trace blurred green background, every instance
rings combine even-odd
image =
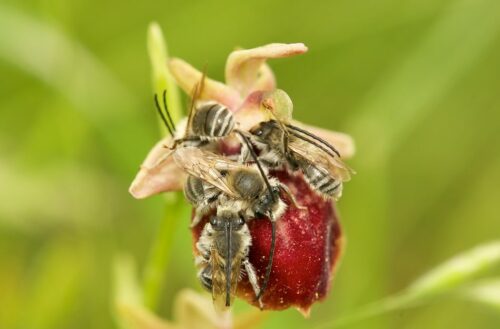
[[[113,328],[113,262],[118,253],[130,254],[143,270],[165,211],[162,196],[138,201],[129,196],[128,187],[148,150],[160,136],[153,106],[149,61],[146,50],[147,25],[155,19],[163,29],[172,56],[181,57],[199,68],[208,63],[208,75],[222,81],[226,55],[237,46],[249,48],[272,42],[303,42],[311,49],[303,56],[270,61],[280,87],[292,95],[297,120],[350,133],[357,141],[357,154],[349,163],[358,171],[338,205],[348,243],[329,300],[314,307],[311,319],[305,320],[294,310],[270,314],[262,327],[310,328],[401,290],[418,276],[457,253],[487,241],[500,238],[498,203],[500,196],[500,2],[496,0],[388,0],[295,2],[285,1],[113,1],[53,0],[26,1],[2,0],[0,12],[0,328]],[[485,306],[457,299],[445,299],[423,307],[396,312],[357,323],[348,328],[499,328],[500,312]],[[188,219],[184,213],[173,226],[173,252],[164,274],[167,281],[161,295],[160,314],[168,318],[174,293],[185,286],[199,289],[192,258]]]

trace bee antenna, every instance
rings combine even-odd
[[[275,249],[276,233],[276,224],[271,211],[270,210],[269,215],[271,223],[271,227],[272,231],[270,251],[268,263],[266,270],[264,282],[255,300],[259,300],[262,296],[266,289],[268,285],[272,268],[273,261]]]
[[[325,140],[314,134],[308,131],[298,127],[290,124],[286,124],[286,127],[290,129],[303,134],[310,137],[318,142],[322,144],[332,151],[339,157],[341,157],[340,153],[339,152],[336,148]],[[319,147],[320,146],[316,144],[310,140],[305,138],[304,136],[300,136],[296,133],[291,133],[297,137],[301,138],[306,141]],[[320,147],[322,150],[327,151],[323,148]]]
[[[341,157],[340,156],[339,153],[335,152],[335,153],[330,150],[332,149],[326,148],[326,147],[307,137],[299,134],[293,131],[290,131],[289,133],[294,136],[318,148],[329,155],[334,158],[337,156]]]
[[[167,105],[167,101],[166,97],[167,91],[166,88],[163,93],[163,101],[164,109],[166,113],[171,127],[174,132],[176,131],[176,129],[175,125],[173,121]]]
[[[173,131],[166,119],[164,113],[163,113],[159,104],[158,97],[156,93],[154,96],[154,100],[157,111],[166,127],[169,133],[173,138],[174,136]]]
[[[259,171],[265,183],[268,190],[268,192],[270,196],[273,201],[276,201],[274,194],[272,193],[272,189],[266,174],[265,173],[259,160],[250,142],[243,132],[239,130],[235,130],[242,139],[246,145],[254,161],[255,161]]]
[[[225,228],[225,236],[227,241],[226,252],[227,258],[225,264],[226,286],[226,299],[225,304],[228,308],[230,305],[231,273],[232,262],[231,247],[232,242],[231,235],[231,221],[230,221],[226,223]]]

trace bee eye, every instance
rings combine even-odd
[[[236,220],[238,221],[235,223],[239,226],[243,226],[245,223],[245,222],[244,218],[240,217]]]
[[[257,130],[253,130],[251,133],[256,136],[262,136],[263,132],[263,130],[261,129],[255,129]]]
[[[218,218],[215,216],[214,216],[210,218],[210,224],[214,227],[218,226],[219,222]]]

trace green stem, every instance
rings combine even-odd
[[[394,311],[412,307],[416,305],[415,300],[412,296],[404,294],[402,295],[397,295],[386,298],[378,302],[363,307],[355,312],[340,317],[334,321],[322,324],[313,329],[324,329],[329,328],[329,329],[345,327],[352,324],[384,314]]]
[[[157,308],[164,283],[167,279],[166,270],[170,260],[174,235],[178,226],[179,218],[185,215],[184,211],[185,209],[182,194],[178,193],[168,197],[166,203],[166,213],[160,224],[158,234],[153,243],[149,258],[145,267],[144,278],[144,293],[143,297],[145,305],[153,311]],[[179,92],[177,86],[173,77],[168,70],[168,53],[161,29],[157,23],[151,23],[148,29],[148,51],[152,68],[152,80],[154,93],[162,95],[164,90],[167,90],[167,105],[174,121],[178,122],[182,115],[182,109]],[[165,126],[161,125],[163,134],[166,132]]]
[[[166,206],[166,213],[160,224],[159,230],[151,249],[151,253],[145,268],[144,277],[144,303],[149,309],[154,310],[157,308],[160,298],[160,294],[163,289],[164,282],[167,280],[166,270],[171,258],[171,252],[175,231],[177,230],[179,219],[185,215],[183,198],[181,193],[176,193],[171,200],[167,201]]]

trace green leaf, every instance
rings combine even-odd
[[[500,262],[500,241],[497,241],[479,246],[471,250],[458,255],[443,264],[432,270],[416,281],[408,288],[407,292],[416,298],[424,297],[439,294],[460,286],[468,282],[479,274],[499,264]]]
[[[498,311],[500,311],[500,278],[494,278],[496,279],[484,280],[477,283],[470,287],[465,288],[461,293],[464,298],[487,305],[492,307]]]
[[[416,281],[400,293],[386,298],[340,317],[336,321],[315,327],[315,329],[330,328],[340,328],[375,316],[424,304],[432,301],[433,297],[446,295],[454,297],[453,292],[460,292],[463,287],[479,274],[500,264],[500,240],[478,246],[473,249],[460,254],[447,261],[429,272]],[[490,281],[463,291],[463,295],[471,299],[496,306],[500,304],[500,281]]]

